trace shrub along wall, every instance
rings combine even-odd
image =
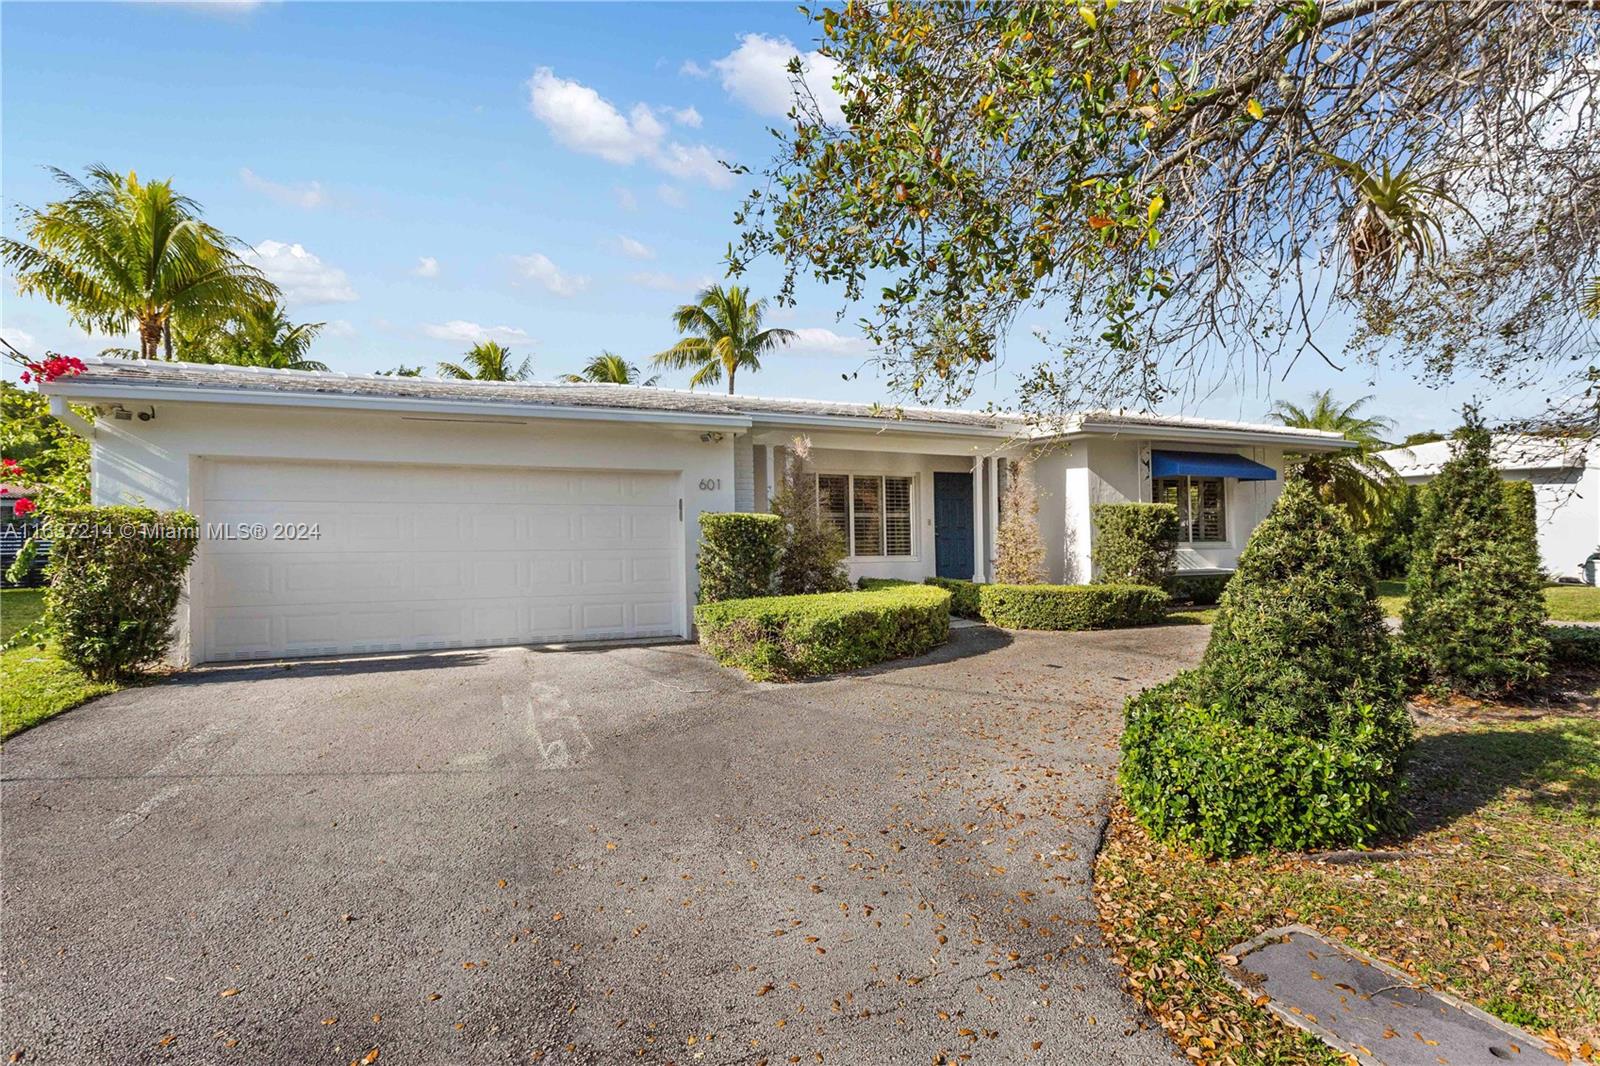
[[[1164,590],[1146,585],[1117,585],[1105,584],[1081,586],[988,584],[979,586],[980,612],[984,620],[1003,628],[1049,630],[1080,630],[1150,624],[1164,619],[1168,599]]]
[[[1200,606],[1217,605],[1233,574],[1205,574],[1191,575],[1179,574],[1172,578],[1168,585],[1174,599]]]
[[[723,665],[739,668],[754,680],[791,680],[840,672],[925,652],[944,643],[949,637],[949,594],[943,590],[917,585],[856,592],[758,598],[697,605],[695,615],[702,645]]]
[[[950,612],[952,616],[967,619],[980,619],[979,590],[984,586],[979,583],[964,579],[930,577],[925,580],[925,584],[948,591],[951,596]]]
[[[170,646],[175,613],[187,569],[198,543],[197,520],[189,513],[122,506],[63,508],[52,513],[48,533],[51,540],[50,587],[46,595],[47,613],[63,657],[95,681],[121,678],[161,659]]]
[[[700,603],[768,595],[773,591],[777,569],[785,538],[784,521],[775,514],[736,513],[705,513],[700,516],[701,540],[697,564]]]
[[[1180,529],[1177,508],[1172,504],[1106,503],[1094,505],[1091,510],[1094,527],[1093,561],[1097,583],[1163,586],[1175,572],[1178,538]]]

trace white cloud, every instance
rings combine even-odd
[[[291,303],[326,303],[355,301],[357,296],[344,271],[325,263],[302,245],[265,240],[246,253],[244,258],[259,268],[282,290],[285,297]]]
[[[715,279],[709,275],[694,277],[680,276],[664,272],[646,271],[630,274],[627,280],[634,285],[658,291],[669,292],[694,292],[712,283]]]
[[[696,108],[690,106],[682,109],[676,109],[671,112],[673,120],[680,125],[699,129],[703,124],[703,118]]]
[[[796,336],[789,346],[791,350],[804,354],[839,356],[864,355],[870,349],[863,338],[838,334],[832,330],[820,327],[805,327],[794,330]]]
[[[657,187],[657,194],[660,200],[668,206],[675,208],[682,208],[687,206],[687,200],[680,189],[670,185],[664,184]]]
[[[440,274],[440,266],[438,261],[435,257],[427,256],[421,256],[418,260],[416,265],[411,272],[415,276],[421,278],[437,278]]]
[[[824,119],[831,124],[843,124],[842,99],[832,86],[832,80],[839,70],[837,62],[814,51],[802,54],[788,39],[752,33],[743,35],[739,46],[725,57],[713,61],[712,66],[719,73],[722,86],[733,97],[757,113],[773,117],[785,117],[794,103],[794,88],[787,65],[794,56],[801,55],[804,83],[816,100]]]
[[[621,186],[615,186],[612,191],[619,207],[626,211],[633,211],[637,209],[638,205],[637,197],[631,189]]]
[[[655,258],[656,253],[651,247],[633,238],[623,235],[617,235],[610,244],[614,251],[630,258],[640,260],[646,260]]]
[[[240,177],[247,188],[260,193],[279,203],[309,209],[325,206],[329,203],[329,196],[319,181],[287,184],[270,181],[259,176],[248,167],[239,170]]]
[[[14,327],[0,325],[0,336],[15,347],[31,357],[37,357],[38,353],[34,351],[38,343],[36,337],[30,332]]]
[[[463,344],[474,344],[493,339],[502,343],[530,341],[530,335],[524,330],[506,325],[488,326],[465,320],[452,320],[447,322],[422,324],[421,330],[424,335],[433,339]]]
[[[567,274],[561,271],[553,261],[543,254],[538,252],[527,255],[512,256],[520,275],[526,279],[536,282],[558,297],[573,297],[587,287],[589,280],[586,276]]]
[[[678,71],[680,75],[703,79],[709,77],[712,72],[707,68],[702,66],[693,59],[684,60]]]
[[[358,332],[353,324],[347,320],[337,319],[326,322],[322,335],[330,337],[343,338],[348,338],[356,336]]]
[[[704,145],[685,146],[676,142],[665,145],[655,161],[660,170],[676,178],[686,180],[699,180],[714,188],[726,188],[732,184],[732,174],[719,161],[717,155]]]
[[[731,175],[716,163],[716,153],[705,144],[685,145],[666,139],[667,128],[646,103],[636,103],[626,115],[592,88],[575,81],[559,77],[548,67],[540,67],[527,84],[530,110],[561,145],[624,166],[644,161],[677,177],[694,177],[721,189],[731,185]]]

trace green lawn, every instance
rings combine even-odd
[[[1545,596],[1552,621],[1569,622],[1600,622],[1600,588],[1568,585],[1546,587]],[[1402,580],[1378,581],[1379,599],[1386,615],[1398,618],[1406,600],[1406,583]],[[1188,624],[1209,624],[1214,621],[1216,607],[1177,609],[1169,614],[1169,621]]]
[[[1154,842],[1124,809],[1116,810],[1094,878],[1101,924],[1134,993],[1193,1060],[1264,1066],[1337,1066],[1347,1060],[1279,1021],[1223,982],[1216,959],[1227,947],[1276,926],[1298,921],[1345,939],[1429,983],[1444,987],[1502,1018],[1561,1039],[1572,1059],[1590,1060],[1600,1040],[1600,750],[1600,720],[1586,716],[1468,725],[1432,724],[1423,729],[1412,765],[1412,831],[1384,845],[1404,853],[1398,861],[1333,865],[1289,853],[1210,862]]]
[[[47,641],[42,649],[31,642],[0,654],[0,740],[7,739],[43,721],[93,698],[116,690],[117,684],[92,681],[60,658],[53,644]],[[6,640],[39,617],[44,609],[42,590],[9,589],[0,591],[0,641]]]

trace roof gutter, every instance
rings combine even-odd
[[[1071,430],[1044,435],[1045,440],[1063,440],[1089,436],[1126,436],[1153,440],[1204,442],[1242,446],[1277,446],[1300,451],[1338,451],[1358,447],[1355,443],[1338,436],[1312,437],[1298,434],[1264,431],[1157,425],[1133,423],[1105,424],[1088,424]]]
[[[749,429],[752,420],[748,416],[671,411],[529,404],[498,401],[480,401],[277,391],[254,391],[183,386],[152,386],[58,380],[44,387],[55,403],[57,398],[194,402],[254,406],[280,406],[413,413],[514,416],[524,418],[665,424],[732,429]]]

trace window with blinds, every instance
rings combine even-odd
[[[1155,479],[1153,486],[1155,501],[1174,505],[1178,508],[1182,541],[1189,543],[1217,543],[1227,541],[1225,506],[1225,481],[1221,478],[1183,477]]]
[[[846,542],[848,554],[853,557],[907,557],[913,555],[913,478],[896,476],[819,474],[817,480],[819,513],[840,532]]]

